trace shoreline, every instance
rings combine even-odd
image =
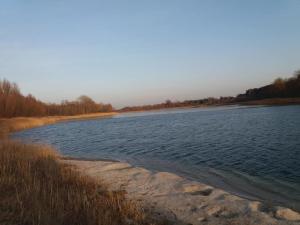
[[[263,105],[268,106],[277,106],[294,105],[299,105],[300,103],[300,99],[299,97],[297,98],[272,98],[264,99],[254,100],[242,102],[240,102],[236,103],[243,106],[248,106],[246,105],[252,106],[256,106],[254,105],[261,106]]]
[[[10,133],[20,131],[25,129],[29,129],[42,126],[63,122],[81,120],[87,120],[99,118],[109,118],[118,114],[117,112],[109,112],[107,113],[100,113],[86,114],[71,116],[60,116],[38,117],[24,117],[4,118],[0,118],[0,138],[7,138]]]
[[[258,201],[252,201],[202,183],[189,180],[173,173],[165,172],[156,172],[148,170],[142,167],[135,167],[130,164],[109,159],[100,159],[76,158],[63,156],[58,160],[64,163],[72,165],[80,172],[87,175],[97,180],[103,180],[111,187],[116,190],[122,190],[126,191],[129,198],[142,202],[152,210],[157,211],[157,216],[165,216],[176,224],[186,223],[201,224],[208,221],[213,222],[207,224],[221,224],[222,220],[232,218],[239,220],[247,216],[251,220],[261,221],[261,224],[294,224],[299,223],[294,221],[300,221],[300,214],[288,208],[268,205]],[[96,114],[70,117],[22,118],[4,119],[0,119],[0,128],[4,126],[8,134],[15,131],[66,121],[85,119],[104,118],[118,114],[116,113]]]
[[[185,179],[186,181],[199,183],[214,187],[214,188],[222,190],[230,194],[249,201],[257,201],[263,204],[266,204],[274,206],[279,206],[284,208],[288,208],[296,212],[300,213],[300,208],[299,201],[297,201],[290,196],[287,196],[278,192],[277,193],[273,192],[272,187],[273,184],[269,183],[268,189],[263,188],[260,186],[256,186],[260,181],[267,182],[271,181],[260,178],[253,177],[253,180],[249,181],[236,176],[232,173],[228,173],[228,171],[217,170],[212,168],[205,168],[197,172],[199,176],[197,177],[185,170],[181,170],[177,168],[175,170],[170,167],[165,167],[142,164],[136,161],[128,160],[124,159],[102,158],[91,158],[81,157],[63,156],[59,158],[63,161],[76,161],[92,162],[90,163],[96,162],[103,163],[101,162],[118,163],[124,163],[128,164],[132,167],[145,169],[153,173],[157,173],[164,172],[176,175]],[[268,198],[264,197],[269,194]],[[176,166],[175,164],[171,166]]]
[[[74,161],[80,161],[95,162],[99,162],[97,161],[104,162],[120,162],[119,160],[111,159],[100,158],[96,158],[92,159],[94,158],[77,157],[65,156],[61,156],[60,159],[63,160],[69,161],[67,160]]]
[[[202,183],[196,181],[192,181],[173,173],[152,171],[141,167],[135,167],[128,163],[107,161],[90,161],[71,159],[62,159],[61,162],[75,167],[78,171],[87,175],[95,179],[101,180],[114,190],[118,190],[125,191],[129,198],[143,203],[145,207],[155,211],[156,214],[165,216],[175,224],[181,224],[178,221],[195,225],[209,221],[209,224],[222,224],[222,221],[232,217],[237,221],[247,218],[252,221],[261,221],[256,224],[297,224],[300,220],[300,214],[288,208],[277,206],[268,205],[259,201],[254,201],[231,194],[221,189]]]
[[[229,106],[277,106],[296,105],[300,105],[300,97],[295,97],[297,98],[270,98],[254,100],[242,101],[235,102],[229,103],[206,105],[208,104],[197,105],[183,106],[173,107],[169,107],[153,109],[147,109],[143,110],[143,109],[135,110],[131,110],[125,111],[119,110],[115,111],[121,114],[124,113],[144,112],[151,111],[170,110],[183,109],[204,108],[216,107]]]

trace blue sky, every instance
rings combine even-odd
[[[24,94],[31,93],[43,101],[52,102],[59,102],[64,99],[74,99],[83,94],[87,94],[97,101],[110,102],[117,107],[128,105],[156,103],[169,99],[174,100],[196,99],[211,96],[220,96],[235,95],[249,88],[264,85],[272,81],[278,76],[287,77],[300,68],[300,0],[294,0],[234,0],[203,1],[199,0],[126,0],[94,1],[90,0],[80,1],[51,0],[47,1],[21,0],[0,0],[0,78],[5,78],[18,83]]]

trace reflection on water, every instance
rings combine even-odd
[[[279,107],[224,107],[193,109],[167,110],[154,112],[132,113],[121,114],[112,118],[85,121],[67,122],[24,131],[14,134],[14,138],[23,138],[51,144],[58,148],[63,154],[74,157],[97,158],[111,158],[126,161],[152,169],[176,172],[189,178],[205,182],[249,198],[260,199],[291,207],[300,210],[300,106],[283,106]]]

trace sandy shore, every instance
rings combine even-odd
[[[62,162],[73,165],[81,172],[96,179],[102,180],[115,190],[125,190],[129,198],[139,201],[145,207],[154,211],[156,215],[163,216],[177,224],[246,224],[300,224],[300,215],[299,213],[287,208],[271,206],[255,201],[251,201],[235,196],[224,191],[204,184],[187,180],[175,174],[164,172],[153,172],[143,168],[138,167],[134,167],[127,163],[108,161],[91,161],[68,159],[64,159]]]
[[[115,190],[124,190],[131,199],[138,201],[146,208],[151,210],[159,217],[164,217],[176,224],[196,224],[229,225],[280,224],[284,225],[289,224],[293,225],[300,224],[300,214],[288,208],[267,205],[260,202],[247,200],[231,194],[222,190],[197,182],[193,182],[185,179],[175,174],[164,172],[154,172],[138,167],[134,167],[129,164],[113,161],[107,161],[79,160],[68,158],[63,158],[62,162],[72,165],[82,173],[104,182],[111,188]],[[100,113],[96,114],[81,115],[72,117],[56,117],[26,118],[0,119],[0,127],[5,136],[11,132],[68,120],[86,119],[112,116],[116,113]]]

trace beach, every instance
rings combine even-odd
[[[287,208],[268,205],[257,201],[252,201],[238,197],[220,189],[215,188],[199,182],[191,181],[172,173],[164,172],[155,172],[139,167],[135,167],[127,163],[111,161],[94,161],[70,159],[62,159],[61,162],[73,165],[78,171],[87,175],[95,179],[101,180],[114,190],[124,190],[129,198],[141,202],[145,208],[151,210],[159,217],[165,217],[174,224],[226,224],[230,223],[235,224],[299,224],[300,218],[299,213]]]
[[[171,221],[171,224],[210,224],[214,225],[221,224],[289,224],[294,225],[299,224],[300,218],[300,214],[297,212],[288,208],[266,204],[258,201],[252,201],[236,196],[225,191],[199,182],[189,180],[174,173],[151,171],[141,167],[136,167],[124,162],[105,160],[98,160],[76,159],[62,156],[58,159],[60,163],[70,165],[81,174],[106,184],[110,191],[124,191],[128,199],[138,202],[145,210],[150,212],[157,218],[164,220]],[[5,126],[10,132],[33,127],[64,121],[71,120],[95,118],[95,115],[87,115],[83,117],[37,118],[19,118],[7,120],[2,120],[2,126]],[[115,115],[110,113],[108,114],[100,114],[96,117],[105,117]]]

